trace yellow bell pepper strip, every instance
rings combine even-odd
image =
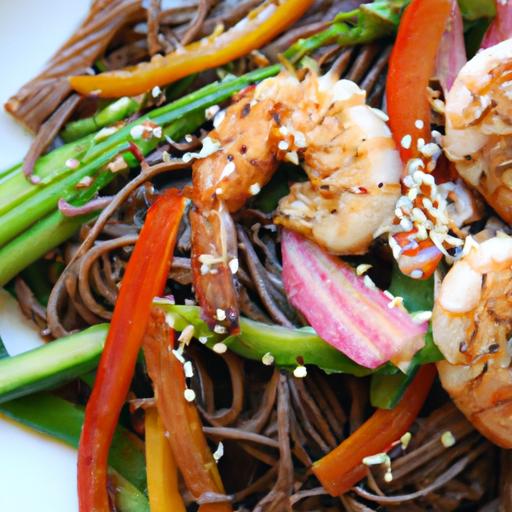
[[[168,440],[165,436],[165,429],[156,407],[148,407],[145,411],[145,431],[146,463],[148,494],[151,512],[185,512],[186,509],[178,487],[178,469]]]
[[[218,469],[203,432],[198,410],[193,402],[193,398],[186,395],[187,389],[183,366],[172,350],[174,346],[174,332],[167,323],[163,311],[154,307],[143,342],[144,352],[148,373],[153,383],[158,412],[169,435],[169,441],[174,457],[188,489],[196,501],[208,495],[224,494],[224,489]],[[199,512],[232,512],[232,507],[227,501],[200,505]]]
[[[106,512],[110,511],[107,491],[107,467],[109,451],[120,413],[130,386],[138,354],[150,316],[153,297],[162,295],[169,271],[178,230],[186,201],[178,190],[172,189],[163,193],[150,208],[124,275],[109,331],[99,365],[95,384],[86,408],[85,417],[78,453],[78,491],[80,512]]]
[[[72,89],[84,95],[93,93],[102,97],[136,96],[149,90],[156,86],[163,86],[191,74],[220,66],[243,56],[267,43],[300,18],[313,3],[313,0],[267,0],[226,32],[201,39],[163,57],[159,55],[154,56],[150,62],[146,62],[121,70],[102,73],[94,76],[86,75],[73,76],[69,78]]]
[[[379,409],[358,429],[327,455],[313,464],[313,472],[319,480],[327,492],[333,496],[339,496],[350,490],[358,481],[365,477],[367,470],[361,461],[366,457],[387,451],[395,441],[407,432],[419,413],[429,392],[436,374],[435,366],[431,364],[421,367],[413,381],[396,407],[390,410]]]

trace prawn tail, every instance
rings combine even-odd
[[[214,332],[221,334],[227,333],[236,335],[239,331],[239,318],[238,295],[235,284],[234,275],[238,268],[236,229],[229,213],[222,204],[205,212],[196,208],[190,212],[192,240],[192,265],[193,281],[196,297],[202,310],[203,318]]]

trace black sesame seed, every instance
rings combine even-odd
[[[471,155],[466,155],[464,156],[465,160],[469,161],[473,160],[472,159]]]
[[[490,344],[488,348],[488,352],[492,354],[498,352],[500,347],[499,348],[499,344]]]
[[[227,159],[229,162],[233,161],[234,158],[233,155],[229,154],[227,155]]]
[[[464,342],[461,342],[459,346],[459,350],[461,353],[465,353],[468,349],[467,343],[463,341]]]
[[[241,154],[245,154],[247,151],[247,147],[245,144],[241,146],[240,151]]]
[[[273,113],[272,116],[275,122],[276,122],[279,126],[281,122],[279,113]]]

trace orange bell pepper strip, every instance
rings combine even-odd
[[[435,366],[430,364],[421,367],[413,381],[398,404],[394,409],[379,409],[358,429],[331,452],[313,464],[313,471],[327,492],[333,496],[338,496],[348,491],[367,474],[367,468],[361,463],[364,457],[387,451],[391,445],[407,432],[419,413],[426,399],[436,374]]]
[[[166,324],[164,312],[154,307],[143,343],[144,352],[148,373],[153,383],[158,412],[169,435],[169,443],[188,490],[197,501],[202,496],[224,494],[224,489],[219,472],[204,435],[198,410],[194,403],[185,399],[186,384],[183,366],[171,350],[174,346],[174,331]],[[232,512],[232,507],[227,501],[200,505],[199,512]]]
[[[178,487],[178,469],[168,440],[165,436],[165,429],[156,407],[148,407],[145,411],[145,437],[148,495],[151,512],[187,512]]]
[[[267,43],[300,18],[313,3],[313,0],[266,0],[262,5],[250,12],[248,16],[227,31],[219,35],[213,35],[192,43],[163,57],[158,54],[150,61],[118,71],[106,72],[93,76],[82,75],[69,77],[71,88],[82,94],[96,94],[103,97],[135,96],[150,90],[154,87],[168,84],[191,74],[220,66],[243,56]]]
[[[78,486],[80,512],[106,512],[110,511],[107,491],[107,460],[112,437],[133,376],[136,360],[149,319],[153,298],[163,293],[170,267],[178,230],[186,202],[179,191],[170,190],[163,193],[150,208],[124,275],[104,349],[100,361],[94,387],[86,408],[85,417],[78,453]]]
[[[399,148],[401,157],[404,164],[411,158],[420,156],[417,147],[417,140],[422,137],[426,143],[431,139],[430,126],[431,110],[427,94],[427,88],[435,70],[436,58],[443,33],[450,15],[451,4],[450,0],[412,0],[402,16],[397,36],[390,59],[386,87],[386,96],[389,124],[395,141]],[[401,141],[405,135],[411,135],[412,141],[410,148],[402,148]],[[423,125],[420,129],[414,125],[417,120],[423,121]]]

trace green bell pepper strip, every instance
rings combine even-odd
[[[28,427],[57,439],[74,448],[78,447],[84,416],[84,408],[46,392],[42,392],[33,395],[20,398],[0,404],[0,413]],[[140,439],[125,428],[118,426],[114,436],[111,449],[109,453],[109,465],[140,491],[146,493],[146,479],[144,445]]]
[[[0,403],[44,389],[54,387],[79,376],[97,367],[108,329],[108,324],[99,324],[72,335],[62,338],[37,348],[12,357],[7,357],[0,360]]]
[[[300,60],[304,55],[328,44],[336,44],[344,46],[368,43],[394,34],[398,26],[402,9],[407,5],[408,0],[380,0],[367,4],[363,4],[355,10],[337,15],[329,27],[323,31],[304,39],[300,39],[284,53],[285,58],[293,62]]]
[[[173,328],[177,331],[182,331],[187,325],[193,325],[195,330],[194,337],[206,339],[206,344],[210,347],[221,341],[227,345],[234,353],[246,358],[260,361],[265,354],[269,353],[273,356],[276,366],[293,369],[300,363],[314,365],[319,367],[328,373],[346,373],[360,377],[370,375],[373,371],[358,365],[319,337],[311,328],[291,329],[275,325],[270,325],[240,317],[240,335],[229,337],[225,339],[211,331],[201,317],[200,307],[194,306],[173,305],[162,301],[156,301],[155,305],[163,309],[166,313],[167,320],[173,323]],[[377,371],[385,373],[395,373],[396,369],[391,365],[385,365]]]

